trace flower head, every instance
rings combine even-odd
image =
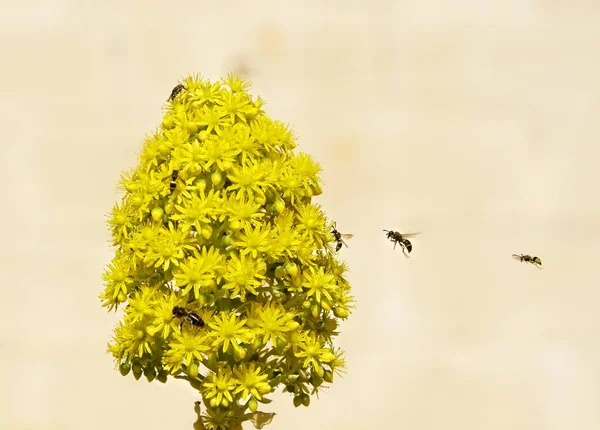
[[[292,387],[294,404],[308,406],[311,395],[333,380],[333,372],[343,372],[343,354],[332,345],[342,320],[348,318],[353,302],[350,285],[345,277],[346,265],[339,260],[332,247],[331,222],[313,199],[321,193],[320,166],[309,154],[295,152],[296,139],[290,127],[265,115],[263,100],[248,93],[249,83],[232,73],[219,82],[210,82],[198,76],[187,76],[168,101],[160,128],[145,137],[137,166],[120,175],[119,190],[125,194],[107,216],[115,253],[103,276],[106,287],[101,294],[102,305],[113,311],[124,305],[124,318],[118,323],[108,350],[114,357],[121,373],[163,382],[170,376],[188,381],[199,393],[207,410],[199,419],[206,429],[235,429],[249,419],[258,429],[272,421],[274,414],[257,411],[259,403],[269,403],[268,395],[279,386]]]

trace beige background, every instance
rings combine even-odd
[[[121,377],[104,351],[117,318],[100,308],[101,274],[111,257],[105,215],[118,197],[114,189],[120,172],[134,164],[144,135],[160,124],[161,106],[179,77],[198,72],[214,81],[231,68],[244,68],[253,82],[252,92],[265,98],[269,115],[294,125],[301,149],[314,155],[324,168],[325,192],[319,201],[342,230],[357,235],[343,252],[359,307],[344,327],[339,343],[347,351],[348,373],[308,408],[293,409],[291,397],[278,394],[271,410],[278,413],[270,429],[555,430],[600,428],[600,332],[598,265],[600,246],[600,155],[598,119],[600,108],[600,5],[596,0],[279,1],[10,1],[0,2],[0,94],[2,221],[0,332],[0,429],[192,429],[194,391],[180,382],[152,383]],[[380,230],[422,231],[409,261],[392,249]],[[509,256],[523,252],[542,257],[545,271],[516,262]]]

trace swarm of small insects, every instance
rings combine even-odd
[[[332,223],[312,198],[321,194],[320,167],[308,154],[296,153],[294,135],[287,126],[266,116],[261,98],[254,99],[247,93],[249,83],[232,74],[214,84],[194,75],[186,78],[171,91],[161,127],[145,140],[137,167],[121,176],[120,187],[124,194],[109,216],[115,254],[104,275],[105,289],[100,297],[108,310],[125,310],[108,347],[121,373],[166,382],[169,376],[185,380],[199,392],[201,402],[195,402],[199,417],[195,429],[240,429],[246,420],[259,429],[270,422],[275,414],[259,411],[259,404],[270,404],[269,394],[279,387],[292,394],[294,406],[309,405],[311,397],[332,382],[334,373],[344,373],[343,352],[333,345],[340,321],[349,316],[353,301],[350,285],[344,276],[348,267],[336,257],[337,240]]]

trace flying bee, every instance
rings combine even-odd
[[[186,87],[183,85],[182,84],[178,84],[178,85],[174,87],[168,99],[168,101],[171,101],[175,99]]]
[[[525,262],[531,264],[532,264],[539,269],[542,269],[542,262],[540,258],[536,256],[525,255],[523,254],[518,255],[513,253],[512,257],[520,261],[521,262]]]
[[[186,318],[180,325],[180,331],[184,322],[186,321],[193,326],[200,328],[204,327],[205,324],[203,319],[194,312],[189,311],[179,306],[175,306],[172,312],[174,317],[179,318]]]
[[[177,180],[179,172],[179,170],[173,170],[171,176],[170,186],[170,190],[171,194],[175,191],[177,184]]]
[[[404,254],[406,258],[410,258],[408,254],[412,251],[412,243],[406,237],[411,237],[416,235],[420,233],[414,233],[406,234],[395,231],[382,230],[387,233],[385,237],[394,243],[394,250],[396,245],[400,245]]]
[[[336,224],[335,221],[332,227],[332,235],[333,235],[336,242],[336,252],[339,252],[343,245],[347,247],[349,247],[348,246],[343,239],[349,240],[354,236],[351,234],[343,234],[339,232],[336,228]]]

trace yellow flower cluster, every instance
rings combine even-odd
[[[238,428],[257,413],[258,404],[271,402],[266,396],[280,386],[293,395],[294,404],[308,406],[311,395],[333,380],[333,373],[344,368],[342,353],[332,345],[339,319],[348,318],[353,300],[345,274],[347,267],[336,258],[332,224],[312,198],[321,194],[319,165],[307,154],[295,153],[294,135],[287,126],[266,116],[262,100],[246,93],[249,83],[232,74],[215,84],[194,76],[188,77],[174,90],[160,128],[145,140],[137,168],[121,176],[122,201],[115,205],[108,219],[116,252],[104,275],[103,305],[112,311],[124,306],[124,317],[115,330],[109,349],[122,373],[165,382],[169,375],[187,381],[200,392],[207,413],[201,420],[206,429]]]

